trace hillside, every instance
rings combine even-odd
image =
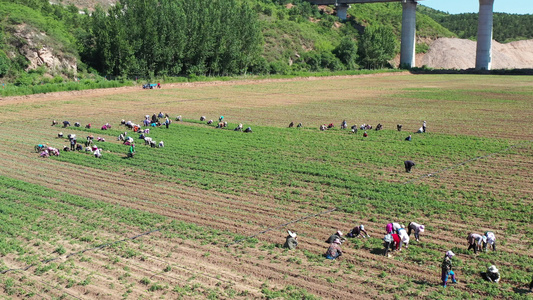
[[[525,15],[501,13],[493,13],[493,38],[500,43],[505,43],[518,40],[533,39],[533,15]],[[417,10],[422,14],[431,18],[444,27],[448,29],[460,38],[476,40],[477,36],[478,14],[474,13],[455,14],[451,14],[436,10],[420,5]]]
[[[79,17],[78,10],[72,7],[65,7],[54,5],[38,6],[39,2],[35,2],[36,5],[30,6],[9,1],[0,1],[0,14],[2,31],[0,33],[0,77],[19,84],[35,84],[54,81],[59,83],[65,79],[75,79],[80,68],[80,64],[76,37],[72,34],[70,26],[75,25]]]
[[[146,1],[129,0],[127,7],[110,0],[73,0],[52,4],[45,0],[0,0],[1,33],[0,38],[0,77],[3,81],[24,85],[35,85],[97,77],[130,79],[175,76],[218,76],[248,74],[295,74],[299,72],[324,72],[386,67],[400,51],[401,3],[387,3],[352,5],[348,12],[348,20],[340,23],[332,6],[315,7],[302,0],[252,0],[223,2],[198,0],[194,2],[161,0],[159,4],[166,8],[157,11]],[[416,51],[420,56],[427,52],[431,43],[439,38],[469,36],[456,25],[466,24],[471,31],[471,16],[458,17],[419,6],[417,14],[417,40]],[[523,16],[513,21],[514,32],[507,30],[501,39],[512,40],[529,36],[529,16]],[[441,60],[449,62],[456,60],[447,51]],[[196,13],[205,8],[217,13],[207,14]],[[508,69],[519,64],[502,64]],[[498,16],[497,20],[507,20],[509,16]],[[388,67],[397,67],[396,62]],[[439,69],[445,65],[434,65]],[[99,5],[105,9],[96,9]],[[498,32],[495,26],[495,37]]]

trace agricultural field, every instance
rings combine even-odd
[[[396,73],[375,75],[212,82],[163,85],[163,89],[143,90],[139,87],[57,93],[0,99],[0,296],[7,299],[333,299],[399,299],[416,298],[447,299],[468,298],[533,299],[527,288],[533,274],[533,125],[533,77],[521,76],[458,75],[416,75]],[[427,226],[419,241],[388,258],[382,255],[382,240],[387,223],[396,221],[406,225],[413,220]],[[89,134],[107,139],[96,143],[103,151],[101,160],[85,152],[61,152],[59,157],[41,158],[33,147],[42,142],[61,149],[69,142],[56,136],[60,132],[77,135],[80,142]],[[168,113],[173,121],[180,114],[184,120],[150,130],[149,136],[166,144],[164,148],[150,148],[119,123],[122,119],[141,123],[145,115]],[[324,241],[338,229],[345,232],[362,223],[372,238],[346,240],[341,258],[332,262],[322,256],[328,246]],[[488,229],[496,233],[499,251],[476,254],[467,250],[466,236],[471,232],[482,233]],[[455,251],[454,266],[459,282],[444,289],[440,285],[440,266],[446,250]],[[384,124],[382,131],[368,130],[369,137],[338,128],[344,119],[351,124]],[[503,278],[498,285],[486,283],[479,274],[493,263],[498,267]],[[137,141],[135,158],[126,158],[127,147],[116,139],[124,130]],[[282,248],[288,229],[299,234],[299,247],[291,252]],[[199,120],[202,115],[217,122],[221,114],[230,125],[220,130]],[[50,126],[52,120],[82,123],[81,127]],[[402,162],[409,159],[417,162],[411,173],[406,173]],[[239,123],[252,128],[252,134],[233,130]],[[428,132],[414,134],[426,119]],[[319,132],[319,125],[333,123],[335,128]],[[108,122],[113,126],[104,132],[100,127]],[[287,128],[291,121],[304,127]],[[396,131],[396,124],[403,124],[403,132]],[[412,142],[403,140],[412,133]]]

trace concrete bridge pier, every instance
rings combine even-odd
[[[410,68],[415,67],[415,56],[416,34],[416,8],[417,2],[413,0],[402,0],[402,6],[403,10],[402,15],[401,43],[400,62],[400,67],[405,67]]]
[[[478,27],[477,40],[476,59],[475,70],[491,70],[492,51],[493,21],[493,8],[494,0],[479,0],[480,6],[479,12]]]
[[[350,5],[345,3],[337,3],[336,6],[337,17],[344,21],[347,20],[347,11],[349,7],[350,9]]]

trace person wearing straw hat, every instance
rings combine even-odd
[[[342,254],[341,247],[340,249],[341,241],[339,238],[336,238],[330,245],[326,253],[325,252],[325,257],[328,259],[333,260],[341,256]]]
[[[344,241],[343,234],[339,229],[338,231],[329,237],[325,242],[329,244],[331,244],[337,239],[339,239],[342,243],[343,239]]]
[[[408,226],[408,235],[410,236],[412,232],[413,231],[414,231],[414,235],[417,242],[419,241],[421,231],[422,232],[424,232],[425,228],[425,226],[414,222],[410,222]]]
[[[364,228],[364,225],[361,224],[361,225],[354,227],[347,235],[347,237],[352,237],[352,238],[361,236],[364,238],[370,237],[369,235]],[[362,233],[364,234],[361,234]]]
[[[500,279],[500,276],[499,271],[495,265],[492,265],[487,268],[487,272],[483,273],[483,277],[487,280],[491,282],[498,283]]]
[[[287,230],[288,234],[287,238],[286,236],[286,241],[284,245],[284,248],[288,248],[288,249],[292,250],[296,248],[298,244],[297,238],[297,234],[296,233],[289,230]]]
[[[448,278],[451,276],[453,284],[457,282],[455,274],[452,269],[452,257],[456,255],[450,250],[445,253],[445,256],[441,266],[442,272],[442,277],[441,275],[442,283],[444,289],[447,285]]]

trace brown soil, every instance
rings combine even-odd
[[[425,55],[416,58],[416,65],[420,67],[425,66],[436,69],[457,69],[461,70],[475,68],[477,42],[465,39],[449,38],[439,38],[431,43],[429,50]],[[493,40],[492,49],[492,58],[491,69],[533,69],[533,40],[523,40],[502,44]]]
[[[203,115],[207,110],[212,116],[222,109],[238,106],[251,108],[232,117],[255,118],[264,124],[286,124],[286,116],[261,119],[265,108],[317,104],[317,99],[307,93],[308,85],[298,85],[312,80],[321,92],[320,98],[334,101],[344,92],[341,80],[353,81],[354,86],[366,84],[357,94],[362,97],[384,97],[392,91],[373,87],[396,84],[408,73],[329,78],[304,78],[285,80],[218,82],[166,85],[160,91],[144,91],[136,87],[5,98],[0,100],[0,108],[6,108],[8,113],[2,113],[0,130],[0,174],[53,189],[93,199],[166,216],[171,219],[247,236],[271,229],[257,236],[259,243],[252,247],[240,242],[229,246],[224,242],[202,244],[198,241],[173,238],[157,233],[124,243],[124,247],[138,251],[138,255],[128,258],[122,257],[122,246],[106,248],[61,260],[67,268],[37,275],[32,271],[7,273],[22,287],[35,293],[33,297],[46,299],[62,296],[84,299],[117,299],[127,294],[129,299],[142,298],[205,298],[212,292],[223,298],[263,298],[261,288],[280,289],[292,284],[324,299],[393,299],[392,290],[409,290],[402,296],[425,297],[438,290],[440,257],[416,263],[409,259],[409,249],[396,253],[391,260],[379,255],[381,249],[358,248],[355,241],[349,241],[342,246],[346,254],[338,261],[316,260],[311,257],[326,251],[324,239],[339,228],[346,231],[362,221],[373,238],[381,238],[384,224],[390,217],[386,213],[375,211],[351,214],[336,211],[291,224],[289,228],[299,233],[300,246],[296,251],[288,252],[280,248],[262,248],[261,245],[282,244],[286,233],[283,224],[326,210],[298,203],[280,203],[271,198],[250,194],[238,196],[171,183],[154,176],[127,173],[123,170],[104,171],[41,158],[19,145],[35,145],[64,129],[49,126],[52,118],[62,121],[79,115],[81,121],[97,124],[109,122],[171,108],[185,117]],[[520,148],[511,153],[494,156],[490,161],[481,160],[471,163],[468,172],[451,171],[426,179],[424,183],[470,191],[483,186],[488,191],[509,193],[509,189],[530,203],[532,182],[529,175],[532,166],[530,146]],[[497,230],[501,232],[505,228],[489,228],[490,224],[473,216],[464,220],[444,213],[440,216],[420,217],[419,222],[432,225],[421,238],[439,245],[439,253],[455,247],[466,247],[464,234],[470,231]],[[521,235],[501,236],[500,253],[532,256],[527,239]],[[117,240],[138,234],[140,229],[125,226],[112,232],[95,232],[104,240]],[[456,288],[469,293],[480,293],[467,285],[477,281],[473,276],[462,276]],[[292,83],[290,90],[274,95],[262,92],[271,84],[281,86]],[[1,258],[6,266],[19,267],[26,265],[13,254]],[[251,84],[257,85],[257,91],[248,90],[237,95],[223,93]],[[451,131],[444,122],[435,122],[431,128],[435,131]],[[44,242],[42,257],[50,253],[58,246]],[[69,253],[83,249],[84,245],[64,243]],[[165,287],[160,290],[148,291],[155,282]],[[477,257],[480,263],[492,264],[491,258]],[[498,261],[500,267],[516,268],[520,267]],[[458,254],[457,258],[466,261],[471,259],[470,255]],[[149,197],[137,193],[140,183]],[[14,294],[14,298],[30,298],[24,294]],[[472,134],[481,135],[478,130],[467,128]],[[366,80],[371,78],[381,80],[377,84]],[[75,280],[75,284],[68,287],[68,279]],[[255,116],[245,116],[255,108]],[[453,222],[454,230],[449,229],[450,218]],[[500,167],[493,172],[489,171],[495,165]],[[0,290],[0,295],[7,295],[8,291]],[[341,111],[351,106],[343,104]],[[88,277],[91,283],[82,285]]]

